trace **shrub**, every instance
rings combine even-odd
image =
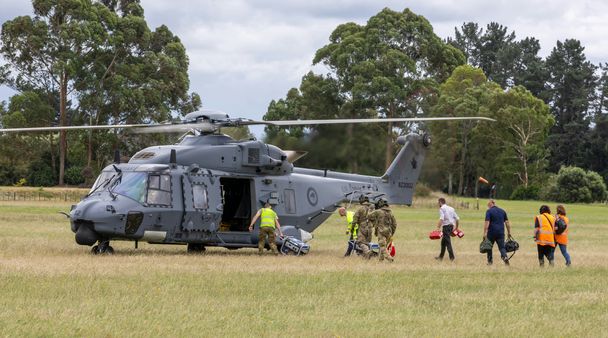
[[[17,180],[18,173],[16,173],[15,167],[11,165],[7,164],[0,164],[0,185],[4,186],[8,186],[14,184]]]
[[[19,179],[15,184],[12,185],[16,187],[21,187],[25,185],[26,185],[27,181],[25,178],[23,178]]]
[[[426,184],[419,182],[418,182],[415,187],[415,190],[414,195],[417,197],[429,197],[431,194],[432,190]]]
[[[536,200],[539,198],[540,192],[540,187],[539,187],[535,185],[529,185],[528,187],[522,186],[518,186],[512,193],[510,197],[510,199],[515,200]]]
[[[52,186],[56,184],[56,179],[52,169],[49,165],[42,161],[34,161],[28,169],[27,181],[30,186]]]
[[[555,201],[559,200],[559,191],[557,183],[557,174],[552,174],[548,179],[546,183],[541,188],[539,194],[539,198],[542,200],[551,201]]]
[[[558,173],[556,180],[557,196],[556,200],[562,202],[581,202],[588,203],[596,201],[602,201],[606,199],[607,193],[606,185],[600,175],[592,171],[586,171],[581,168],[575,167],[561,167]]]
[[[592,201],[602,201],[606,200],[607,196],[607,188],[604,179],[598,173],[591,171],[587,171],[587,177],[589,185],[589,189],[591,190]]]
[[[79,185],[83,183],[84,183],[85,179],[82,174],[83,170],[83,168],[79,166],[73,166],[69,168],[66,171],[64,178],[65,182],[69,185]]]

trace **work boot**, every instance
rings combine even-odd
[[[436,260],[441,261],[442,261],[443,257],[439,256],[433,258]]]
[[[504,256],[503,261],[506,266],[510,266],[509,259],[505,257]]]

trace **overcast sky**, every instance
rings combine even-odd
[[[400,11],[407,7],[428,19],[433,26],[436,34],[443,38],[453,35],[455,27],[471,20],[483,26],[492,21],[505,25],[516,33],[518,40],[530,35],[540,40],[543,56],[549,54],[557,41],[572,38],[581,40],[588,58],[595,64],[608,61],[608,1],[594,0],[555,0],[551,1],[529,0],[446,0],[402,1],[380,0],[249,0],[141,0],[149,26],[153,29],[163,23],[182,39],[190,59],[191,90],[200,93],[205,108],[222,110],[233,116],[261,119],[270,101],[284,96],[289,88],[298,86],[302,76],[312,68],[311,63],[315,51],[327,43],[329,35],[337,25],[350,21],[362,24],[385,7]],[[0,0],[0,23],[20,15],[31,15],[31,2],[24,0]],[[7,100],[11,92],[5,88],[0,88],[0,100]],[[322,68],[316,67],[315,72],[327,72]]]

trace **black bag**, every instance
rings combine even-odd
[[[567,226],[566,222],[561,217],[557,216],[555,222],[555,233],[557,234],[561,234],[566,230]]]
[[[505,248],[506,252],[514,252],[518,250],[519,248],[519,244],[512,238],[514,237],[509,236],[507,241],[505,243]]]
[[[492,244],[485,236],[480,244],[480,253],[487,253],[492,251]]]

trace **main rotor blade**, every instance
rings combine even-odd
[[[71,126],[49,127],[42,127],[20,128],[14,128],[0,129],[0,133],[7,132],[28,132],[45,131],[49,131],[54,132],[64,130],[90,130],[113,129],[122,129],[144,127],[151,125],[145,124],[127,124],[125,125],[103,125],[81,126]]]
[[[266,121],[252,121],[246,124],[264,124],[278,126],[287,126],[310,125],[337,124],[346,124],[369,123],[407,122],[419,122],[442,121],[471,120],[476,120],[497,121],[487,117],[429,117],[427,118],[387,118],[365,119],[333,119],[317,120],[288,120]]]
[[[202,132],[211,132],[215,131],[216,127],[211,123],[179,123],[177,124],[155,125],[147,125],[134,129],[133,132],[138,133],[182,133],[187,132],[191,130],[198,130]]]

